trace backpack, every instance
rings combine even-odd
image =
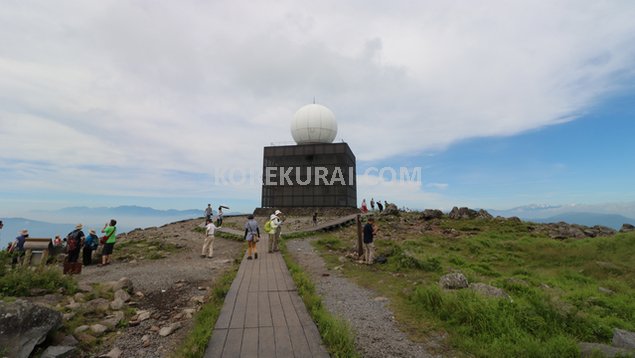
[[[77,231],[72,231],[74,232],[69,233],[67,237],[67,241],[68,249],[69,251],[73,251],[77,249],[79,242],[78,238],[79,234]]]
[[[271,224],[271,220],[267,220],[264,226],[264,228],[265,232],[270,233],[272,230],[273,229]]]

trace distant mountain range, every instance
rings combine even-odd
[[[203,216],[204,210],[188,209],[190,210],[177,210],[173,209],[163,210],[158,210],[150,207],[130,206],[106,207],[98,207],[94,208],[82,206],[83,207],[69,207],[51,211],[41,210],[34,210],[33,213],[50,213],[70,215],[85,215],[110,217],[111,216],[147,216],[156,217],[161,216],[165,217],[180,216],[189,216],[194,217]]]
[[[635,219],[629,218],[621,215],[613,214],[603,214],[579,212],[569,212],[545,218],[533,219],[528,220],[539,223],[555,223],[563,221],[564,222],[589,226],[600,225],[610,227],[619,230],[624,223],[635,225]]]
[[[517,207],[506,210],[497,210],[491,209],[487,211],[493,215],[507,217],[516,216],[524,220],[541,223],[564,222],[589,226],[600,225],[618,229],[625,223],[627,223],[635,225],[635,203],[630,203],[583,205],[550,205],[546,204],[540,205],[535,204]]]
[[[75,228],[75,224],[59,224],[21,218],[4,218],[2,219],[4,226],[0,233],[0,248],[4,248],[8,242],[13,241],[18,236],[18,232],[24,229],[28,229],[30,237],[52,238],[56,235],[60,235],[63,237]]]

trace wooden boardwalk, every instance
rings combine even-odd
[[[264,235],[258,245],[259,258],[254,260],[244,258],[228,293],[205,353],[205,358],[218,357],[330,357],[322,344],[317,327],[309,315],[303,302],[298,294],[294,283],[280,253],[267,253],[267,235]],[[242,236],[239,230],[223,229],[219,231]]]

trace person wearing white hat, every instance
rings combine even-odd
[[[74,230],[67,235],[67,262],[72,263],[77,263],[82,245],[85,238],[85,235],[82,230],[84,226],[81,224],[77,224]]]
[[[280,210],[276,210],[270,217],[272,231],[275,232],[271,235],[269,235],[268,252],[271,253],[275,251],[279,251],[278,246],[278,242],[280,237],[282,226],[283,220],[284,222],[283,214]]]

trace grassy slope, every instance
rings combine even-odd
[[[414,339],[424,340],[429,332],[441,330],[449,332],[451,345],[460,351],[479,356],[579,356],[576,341],[610,342],[613,327],[635,330],[635,239],[635,233],[573,241],[555,241],[535,233],[532,224],[503,221],[465,221],[441,220],[426,230],[413,213],[394,219],[382,219],[378,222],[382,232],[376,244],[378,253],[389,257],[386,264],[369,267],[350,262],[344,263],[344,273],[359,283],[389,297],[398,319]],[[470,291],[444,292],[438,288],[439,277],[451,270],[461,270],[471,282],[481,282],[504,288],[514,301],[485,298]],[[331,267],[341,265],[338,258],[346,248],[354,247],[356,241],[354,227],[340,232],[322,236],[318,243]],[[461,235],[453,239],[441,233],[453,230]],[[602,293],[598,287],[610,288],[615,294]]]

